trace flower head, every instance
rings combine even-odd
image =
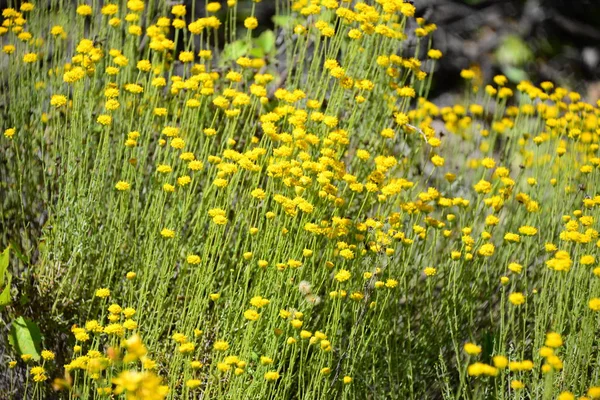
[[[335,275],[334,278],[339,282],[344,282],[350,279],[352,275],[351,274],[350,272],[344,269],[340,269]]]
[[[130,185],[128,182],[124,181],[119,181],[115,186],[116,189],[120,191],[126,191],[130,189]]]

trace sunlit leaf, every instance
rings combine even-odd
[[[15,350],[19,355],[30,354],[35,361],[40,360],[41,342],[41,333],[37,325],[32,321],[22,317],[20,317],[12,322],[8,340]]]

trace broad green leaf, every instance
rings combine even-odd
[[[33,321],[20,317],[12,321],[9,337],[9,341],[19,355],[30,354],[34,360],[38,361],[40,359],[41,343],[41,333],[38,327]]]
[[[28,265],[29,263],[29,259],[20,250],[16,243],[13,241],[10,242],[10,247],[14,254],[23,264]]]
[[[249,55],[255,58],[260,58],[264,57],[265,53],[263,49],[259,47],[257,47],[250,50]]]
[[[10,293],[11,288],[12,274],[11,274],[7,272],[6,274],[7,278],[6,286],[4,286],[4,288],[0,294],[0,307],[5,307],[9,304],[11,303],[11,291]]]
[[[294,26],[295,24],[295,20],[296,19],[291,16],[283,15],[277,15],[272,17],[274,24],[281,26],[285,28],[290,28]]]
[[[523,69],[515,67],[510,66],[506,65],[508,66],[503,67],[502,70],[505,76],[512,82],[517,83],[523,81],[529,80],[529,76],[528,75]]]
[[[19,300],[20,305],[23,306],[29,303],[30,301],[30,300],[29,296],[25,293],[23,293]]]
[[[6,307],[11,301],[11,290],[12,274],[8,271],[9,261],[9,251],[10,247],[7,247],[0,255],[0,307]]]
[[[225,46],[221,55],[221,61],[229,61],[238,59],[238,58],[247,54],[249,50],[249,44],[243,40],[239,40],[228,44]]]
[[[44,252],[46,248],[46,244],[45,240],[41,240],[38,245],[38,249],[40,253]]]
[[[510,35],[505,38],[497,49],[495,54],[499,63],[504,66],[508,65],[513,66],[520,66],[533,59],[533,53],[527,44],[517,35]]]
[[[275,42],[276,38],[274,33],[270,30],[266,30],[257,38],[255,39],[255,43],[267,54],[273,51],[275,47]]]
[[[4,284],[5,274],[8,268],[9,262],[9,251],[10,247],[8,247],[1,253],[0,254],[0,287],[3,287]]]

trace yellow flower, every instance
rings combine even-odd
[[[150,61],[148,60],[139,60],[136,66],[137,68],[137,69],[143,72],[148,72],[152,69],[152,65]]]
[[[260,359],[260,363],[263,365],[269,365],[273,363],[273,359],[269,357],[263,356],[261,356]]]
[[[471,70],[467,69],[463,70],[462,70],[460,74],[461,77],[466,80],[470,80],[474,78],[475,76],[475,72]]]
[[[192,62],[194,59],[194,53],[191,51],[181,51],[179,55],[179,61],[184,62],[182,63]]]
[[[515,262],[508,264],[508,269],[513,272],[518,274],[522,272],[523,266],[517,263],[513,263]]]
[[[110,290],[107,288],[99,288],[101,289],[97,289],[95,293],[95,296],[101,298],[106,298],[110,296]]]
[[[244,25],[247,29],[251,30],[255,29],[258,25],[258,21],[256,18],[252,17],[249,17],[244,20]]]
[[[224,362],[221,362],[217,363],[217,369],[221,372],[226,372],[230,370],[231,368],[232,367],[228,364]]]
[[[191,389],[194,389],[200,386],[201,385],[201,381],[198,379],[190,379],[186,381],[186,386]]]
[[[334,278],[339,282],[344,282],[350,279],[351,277],[351,273],[348,271],[344,269],[339,270],[335,275]]]
[[[257,308],[261,308],[269,304],[270,302],[270,300],[262,297],[263,296],[254,296],[252,299],[251,297],[250,304],[253,306]]]
[[[218,12],[221,8],[221,4],[218,2],[211,2],[206,5],[206,11],[210,13],[214,13]]]
[[[106,126],[111,124],[112,122],[112,117],[109,115],[99,115],[97,118],[97,122],[102,125]]]
[[[204,367],[203,366],[202,362],[195,360],[194,360],[190,362],[190,367],[191,365],[192,369],[198,369],[202,367]]]
[[[557,398],[557,400],[575,400],[575,396],[573,393],[566,391],[565,392],[561,392]]]
[[[395,118],[396,123],[401,126],[402,126],[406,125],[409,121],[409,119],[407,115],[402,113],[396,113]]]
[[[596,386],[594,387],[590,387],[587,392],[587,395],[592,399],[600,399],[600,387]]]
[[[23,2],[20,7],[20,11],[24,12],[28,12],[33,10],[35,6],[34,5],[34,4],[27,2]]]
[[[508,364],[508,360],[505,356],[499,355],[493,357],[493,363],[495,367],[501,369],[506,368]]]
[[[122,310],[122,308],[117,304],[113,304],[108,307],[108,311],[113,314],[120,314]]]
[[[348,37],[355,40],[360,39],[362,36],[362,32],[358,29],[351,29],[348,33]]]
[[[59,107],[63,106],[67,104],[67,97],[63,95],[54,95],[51,97],[50,104],[55,107]]]
[[[26,53],[23,57],[23,62],[28,63],[33,63],[37,61],[38,59],[38,57],[36,53]]]
[[[596,311],[600,311],[600,298],[593,298],[589,301],[588,305],[591,310]]]
[[[143,87],[137,84],[127,84],[126,83],[125,88],[126,91],[131,93],[138,94],[143,92]]]
[[[182,4],[178,4],[180,5],[174,5],[171,9],[171,13],[176,16],[178,17],[182,17],[186,15],[186,6]]]
[[[199,101],[195,99],[188,99],[186,103],[186,107],[191,108],[196,108],[200,107],[201,104],[200,101]]]
[[[76,13],[82,16],[88,16],[92,14],[92,8],[88,5],[79,5],[76,10]]]
[[[493,255],[495,250],[495,246],[494,245],[490,243],[485,243],[487,244],[483,244],[478,251],[478,253],[480,256],[489,257]]]
[[[546,334],[546,336],[545,345],[552,348],[557,348],[561,346],[562,346],[563,342],[561,335],[555,332],[550,332]]]
[[[545,346],[543,346],[539,351],[539,355],[542,357],[547,358],[554,355],[554,351],[552,348]]]
[[[157,172],[162,173],[167,173],[172,172],[172,167],[168,165],[164,165],[162,164],[157,167]]]
[[[187,176],[182,176],[177,178],[177,184],[180,186],[185,186],[191,183],[191,177],[186,175]]]
[[[516,305],[516,306],[521,305],[525,303],[525,298],[523,294],[519,292],[514,292],[516,293],[511,293],[508,298],[511,304]]]
[[[220,188],[223,188],[227,186],[228,182],[226,179],[218,178],[213,181],[213,185],[214,185]]]
[[[468,343],[465,344],[463,348],[467,354],[472,355],[478,355],[482,351],[481,347],[473,343],[468,342]]]
[[[118,13],[118,7],[116,4],[112,4],[108,3],[109,4],[105,4],[101,9],[101,13],[104,15],[113,15],[117,13]]]
[[[354,257],[354,253],[349,249],[344,249],[340,251],[339,255],[346,259],[353,259]]]
[[[201,262],[201,258],[197,255],[191,254],[189,255],[188,255],[186,259],[187,263],[195,265],[199,264]]]
[[[183,354],[188,354],[194,352],[195,348],[195,347],[194,343],[188,342],[186,343],[184,343],[179,346],[178,351]]]
[[[292,326],[292,327],[296,329],[300,329],[302,327],[303,323],[301,320],[297,319],[294,319],[290,321],[290,323]]]
[[[524,388],[524,384],[521,381],[517,380],[512,380],[510,384],[511,388],[514,390],[520,390],[520,389]]]
[[[583,265],[590,265],[595,263],[595,257],[591,255],[585,255],[581,257],[580,262]]]
[[[483,375],[492,376],[496,376],[498,373],[498,369],[487,364],[476,362],[476,363],[469,365],[467,371],[470,376],[479,376]]]
[[[42,374],[45,372],[44,368],[41,366],[35,366],[30,369],[30,373],[35,375]]]
[[[250,309],[245,311],[244,311],[243,315],[247,320],[254,321],[258,320],[260,318],[260,314],[254,310]]]
[[[434,155],[431,159],[432,163],[437,167],[439,167],[443,166],[445,162],[444,158],[443,158],[438,155]]]
[[[112,383],[115,385],[114,394],[119,395],[124,393],[126,398],[137,399],[145,398],[155,400],[161,400],[165,398],[168,392],[168,387],[161,385],[161,378],[150,371],[141,372],[133,370],[127,370],[120,373],[117,377],[112,379]]]
[[[533,236],[537,234],[537,232],[538,232],[536,228],[529,226],[523,226],[519,228],[519,233],[521,233],[523,235],[529,236]]]
[[[128,33],[134,36],[141,36],[142,32],[142,27],[138,25],[130,25],[128,28]]]
[[[126,319],[123,323],[123,327],[128,330],[133,330],[137,328],[137,322],[131,319]]]
[[[120,337],[121,337],[125,334],[124,327],[120,324],[116,323],[112,323],[104,327],[103,332],[109,335],[114,335]]]
[[[12,138],[15,134],[16,133],[16,129],[14,128],[9,128],[4,131],[4,136],[9,139],[13,139]]]
[[[492,188],[492,186],[490,182],[484,180],[480,180],[475,186],[474,184],[474,188],[477,193],[482,193],[486,194],[490,192]]]
[[[264,374],[264,379],[268,381],[275,381],[275,380],[279,379],[280,375],[277,371],[269,371]]]
[[[119,181],[115,186],[116,189],[120,191],[126,191],[130,189],[130,185],[128,182],[124,181]]]
[[[507,242],[511,242],[516,243],[520,242],[520,235],[514,233],[510,233],[510,232],[505,234],[504,238]]]
[[[218,351],[225,351],[229,349],[229,344],[225,341],[216,341],[213,346],[214,349]]]
[[[17,48],[13,45],[6,45],[4,46],[3,47],[3,51],[4,53],[9,55],[13,53],[16,49]]]
[[[179,332],[175,332],[174,334],[173,332],[172,338],[174,341],[180,344],[186,343],[187,341],[187,337],[183,334]]]
[[[212,221],[217,225],[225,225],[228,221],[228,220],[225,216],[221,215],[216,215],[218,216],[213,217]]]
[[[442,53],[440,50],[434,49],[430,49],[427,54],[428,57],[435,60],[439,59],[442,57]]]
[[[160,233],[161,235],[162,236],[166,238],[174,238],[175,236],[175,231],[168,228],[163,228]]]
[[[397,287],[398,283],[398,281],[394,279],[387,279],[385,283],[385,287],[390,288],[390,289],[393,288]]]

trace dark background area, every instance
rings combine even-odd
[[[434,35],[434,46],[443,52],[444,56],[435,77],[434,98],[454,89],[460,84],[459,70],[472,66],[478,66],[481,70],[484,82],[489,82],[494,75],[504,73],[514,84],[523,78],[536,83],[548,80],[578,91],[589,101],[600,99],[600,0],[416,0],[415,4],[420,15],[437,24],[439,28]]]

